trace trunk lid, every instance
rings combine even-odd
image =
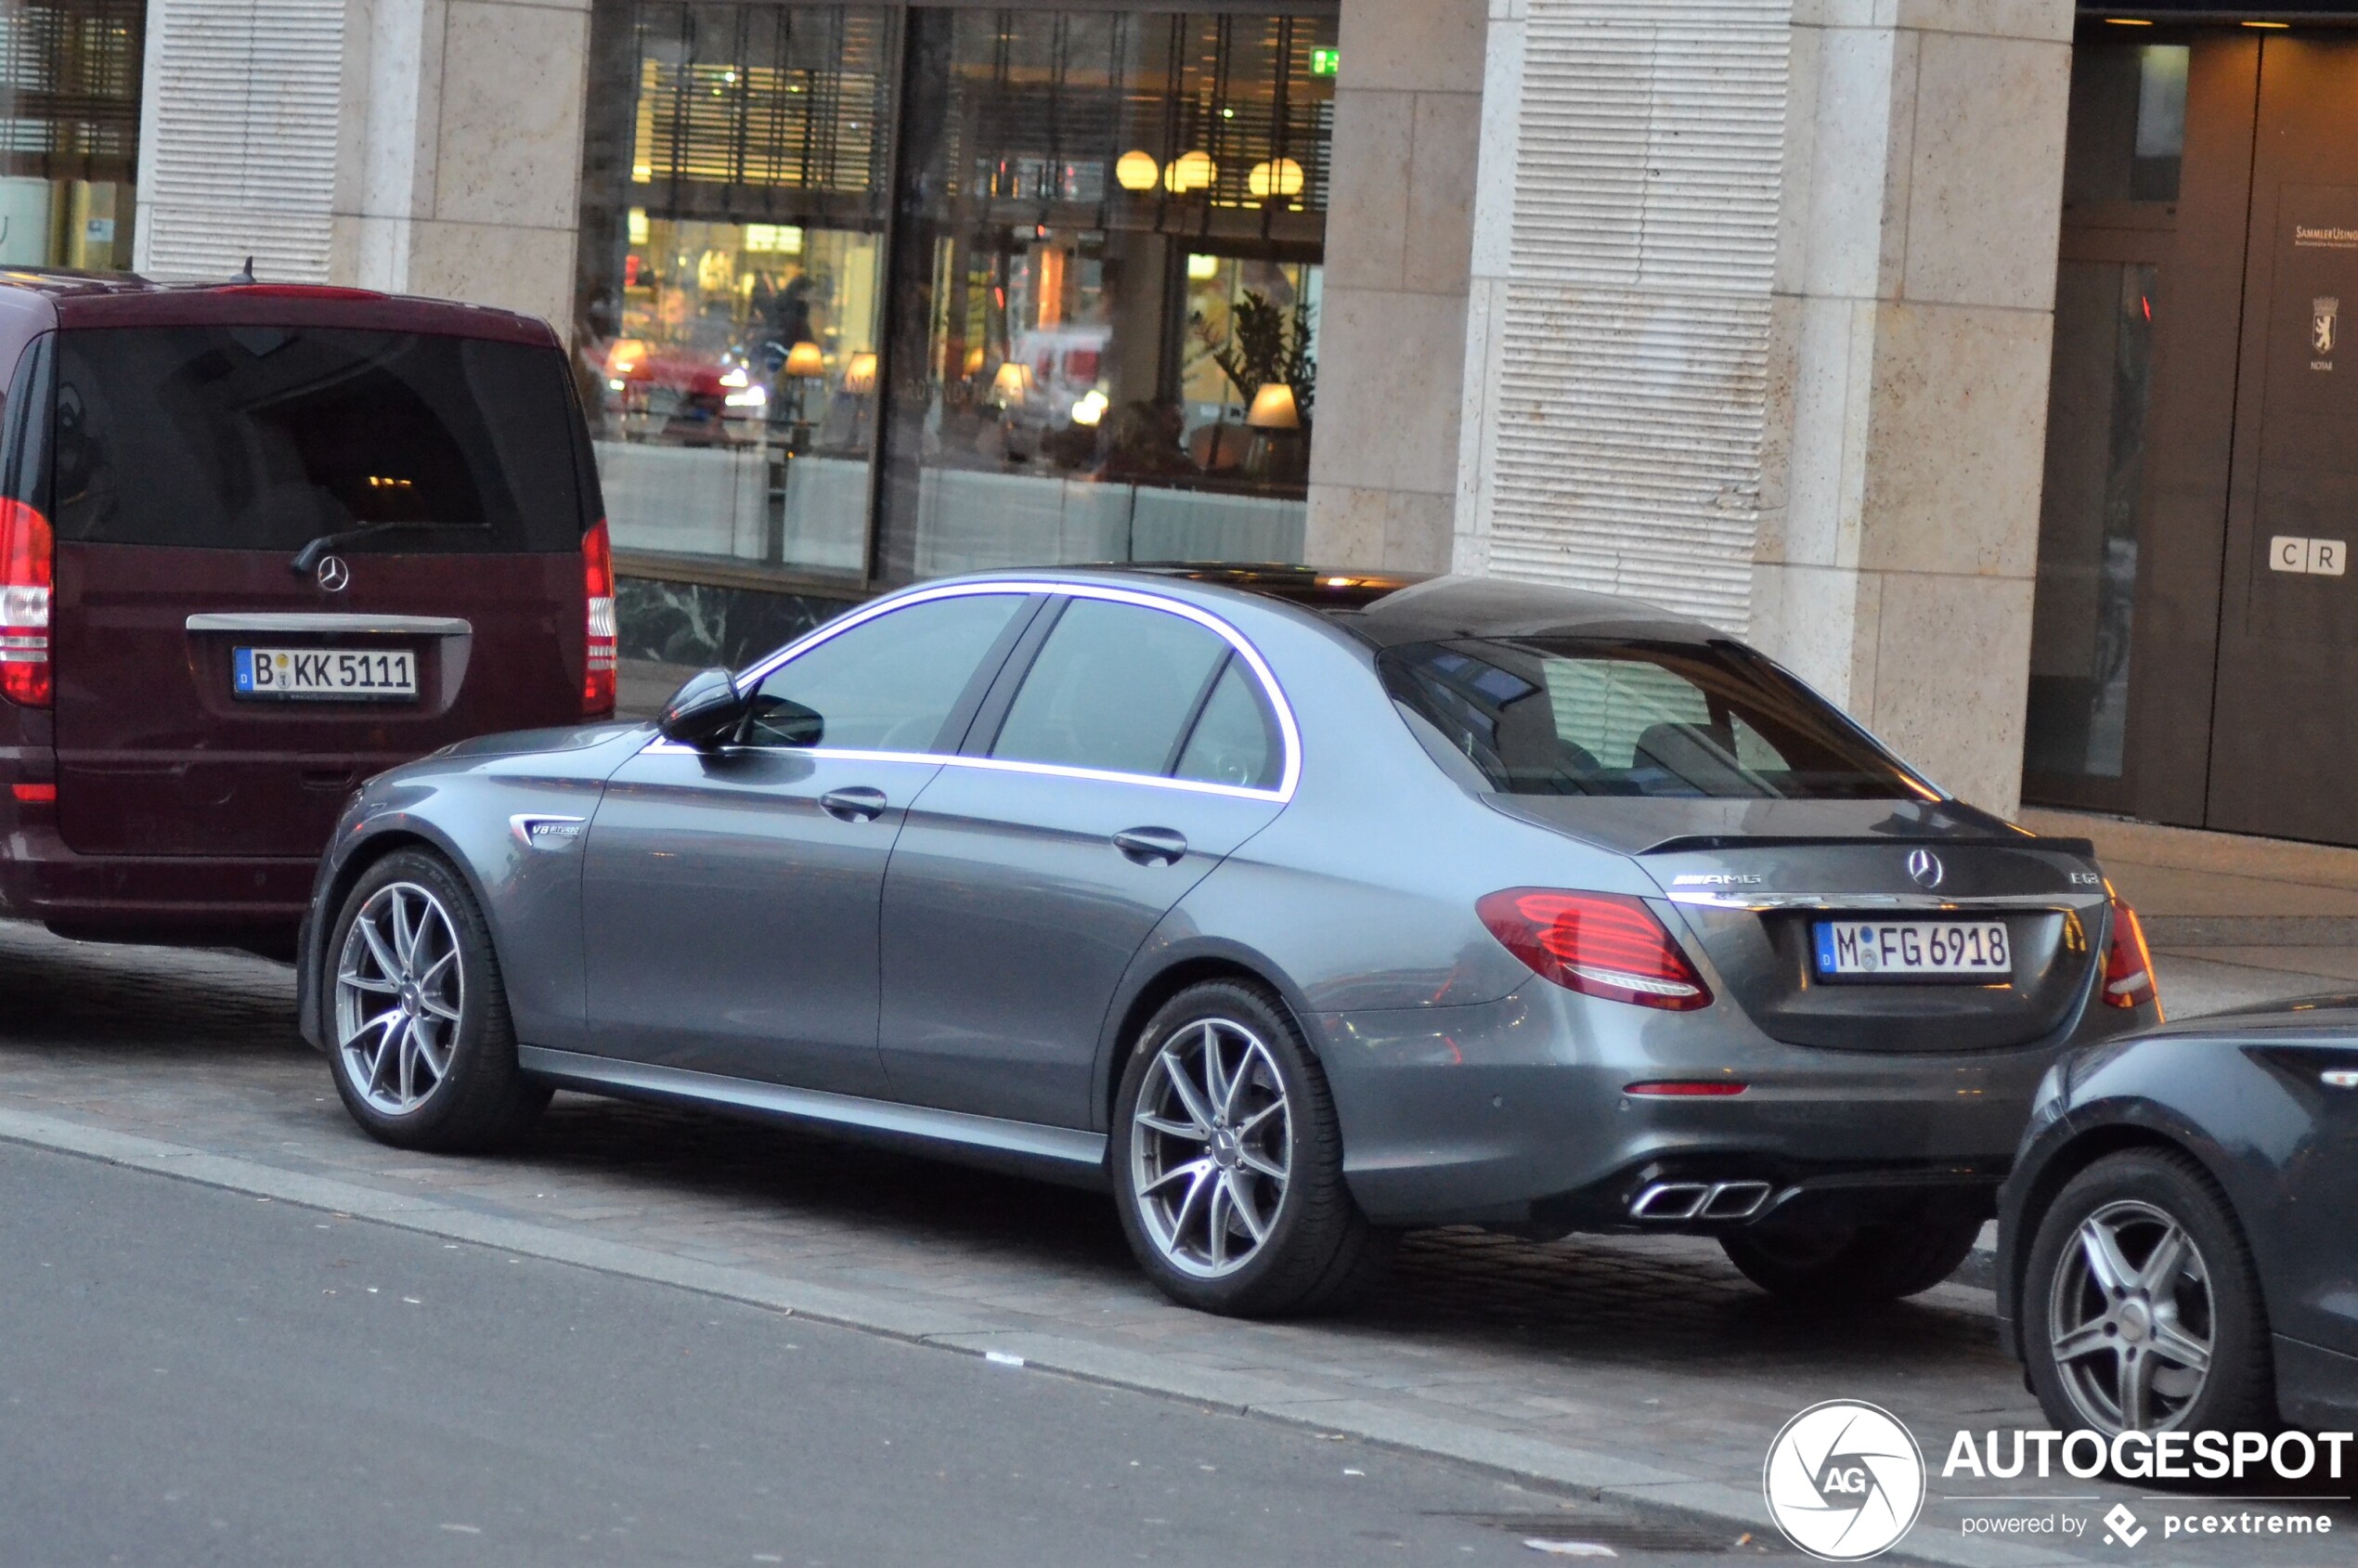
[[[1676,908],[1717,976],[1717,989],[1774,1039],[1829,1049],[1935,1053],[2016,1047],[2045,1039],[2072,1021],[2097,971],[2108,935],[2107,892],[2086,841],[2037,838],[1972,809],[1947,802],[1585,798],[1494,797],[1497,809],[1631,856]],[[1814,957],[1816,925],[1824,920],[2002,921],[2014,961],[2010,978],[1998,981],[1821,979]],[[1935,867],[1911,859],[1928,850]]]

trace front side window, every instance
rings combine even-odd
[[[978,668],[1026,601],[1019,593],[966,594],[906,606],[844,631],[782,666],[763,680],[756,693],[744,741],[754,745],[823,745],[831,748],[925,753],[953,747],[957,738],[942,732]]]
[[[1082,599],[1069,604],[1024,680],[991,751],[1002,758],[1153,776],[1169,775],[1180,762],[1193,731],[1199,729],[1231,655],[1228,642],[1201,625],[1170,613],[1113,602]],[[1212,724],[1235,728],[1231,703]],[[1212,758],[1224,742],[1209,738],[1202,758]]]
[[[1387,650],[1378,663],[1390,694],[1431,723],[1502,793],[1728,798],[1929,798],[1937,794],[1809,692],[1756,654],[1730,641],[1697,644],[1566,637],[1537,637],[1425,643]]]

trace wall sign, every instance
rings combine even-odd
[[[2272,571],[2286,573],[2341,577],[2346,573],[2348,548],[2345,540],[2275,535],[2270,539],[2269,563]]]

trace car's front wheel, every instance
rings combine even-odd
[[[2100,1159],[2073,1178],[2038,1220],[2024,1267],[2021,1299],[2022,1343],[2030,1381],[2048,1417],[2060,1430],[2250,1430],[2274,1424],[2275,1410],[2266,1314],[2254,1263],[2224,1198],[2199,1165],[2181,1153],[2140,1148]]]
[[[1257,986],[1224,981],[1197,985],[1173,997],[1147,1024],[1132,1054],[1117,1098],[1110,1157],[1124,1232],[1147,1274],[1171,1298],[1198,1309],[1240,1315],[1284,1315],[1333,1308],[1357,1292],[1380,1267],[1381,1243],[1344,1186],[1339,1123],[1323,1074],[1282,1004]]]
[[[1950,1277],[1972,1251],[1983,1223],[1979,1218],[1936,1210],[1900,1219],[1861,1223],[1769,1220],[1761,1225],[1722,1235],[1722,1250],[1741,1273],[1771,1294],[1835,1306],[1890,1302],[1921,1293]]]
[[[549,1101],[550,1090],[521,1073],[498,961],[486,923],[463,881],[441,856],[405,849],[369,867],[346,899],[326,948],[323,990],[328,999],[333,1077],[348,1110],[373,1137],[401,1147],[448,1151],[493,1147],[523,1130]]]

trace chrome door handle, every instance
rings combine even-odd
[[[865,786],[854,786],[827,792],[819,798],[822,809],[841,821],[873,821],[884,812],[887,805],[887,798],[881,790]]]
[[[1116,833],[1112,838],[1113,845],[1131,861],[1143,865],[1156,863],[1175,864],[1186,855],[1188,846],[1185,836],[1168,828],[1142,827]]]

